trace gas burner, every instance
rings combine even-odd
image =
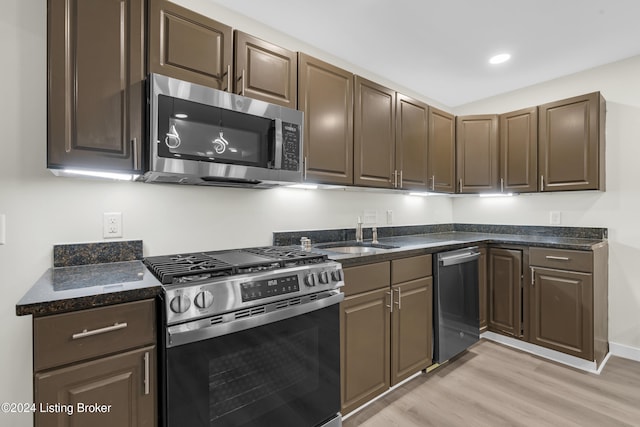
[[[252,273],[282,268],[321,263],[327,260],[327,256],[303,251],[294,245],[287,247],[261,247],[221,251],[160,256],[145,258],[144,262],[161,282],[163,284],[179,284],[198,281],[223,276]]]

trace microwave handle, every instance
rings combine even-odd
[[[274,167],[276,169],[281,169],[282,167],[283,140],[282,120],[277,118],[275,120],[275,134]]]

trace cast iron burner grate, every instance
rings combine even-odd
[[[234,267],[231,265],[202,253],[196,253],[194,254],[182,254],[162,256],[150,257],[144,259],[145,264],[147,265],[162,284],[170,284],[181,283],[205,279],[222,276],[227,276],[234,273]]]
[[[280,246],[278,247],[262,247],[202,253],[183,254],[149,257],[144,259],[145,263],[162,284],[178,284],[224,276],[256,272],[288,267],[322,263],[327,260],[328,256],[300,250],[297,246]]]

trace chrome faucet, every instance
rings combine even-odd
[[[360,217],[358,217],[355,233],[356,241],[358,243],[362,243],[363,241],[363,231],[362,227],[363,223]]]
[[[378,244],[379,242],[378,240],[377,227],[372,227],[372,244]]]

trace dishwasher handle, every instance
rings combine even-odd
[[[455,255],[439,257],[439,264],[442,266],[447,266],[460,264],[477,260],[480,256],[480,253],[472,250],[466,252],[455,254]]]

